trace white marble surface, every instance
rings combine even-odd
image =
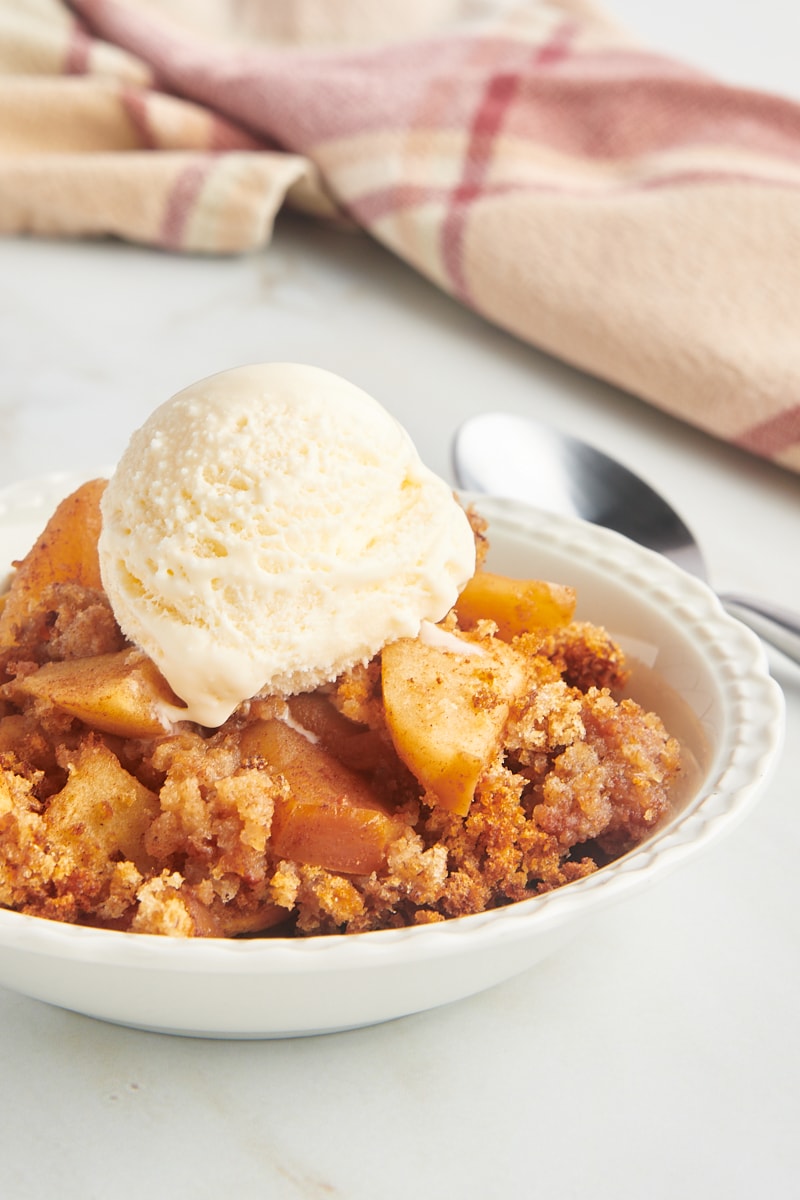
[[[153,1194],[356,1200],[418,1196],[479,1200],[508,1194],[624,1200],[796,1194],[800,1162],[796,1131],[800,1069],[800,926],[796,866],[800,852],[800,672],[774,656],[772,669],[786,691],[789,736],[778,770],[753,817],[722,843],[649,893],[604,914],[590,937],[506,985],[449,1008],[349,1034],[286,1042],[234,1043],[182,1040],[112,1027],[0,990],[0,1070],[5,1096],[0,1131],[1,1193],[16,1200]],[[448,475],[450,438],[462,418],[491,407],[537,413],[581,432],[639,469],[674,501],[703,541],[714,582],[800,605],[800,479],[710,439],[630,397],[562,366],[479,321],[365,239],[286,218],[270,251],[237,261],[178,259],[125,246],[6,241],[0,248],[0,484],[66,466],[90,470],[115,459],[133,426],[180,385],[238,362],[279,358],[312,361],[337,371],[371,391],[406,424],[430,465]],[[652,42],[724,77],[796,95],[797,9],[791,0],[740,6],[714,0],[643,6],[635,0],[608,0],[606,6]]]

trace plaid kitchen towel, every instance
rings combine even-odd
[[[74,235],[111,234],[178,251],[229,253],[264,245],[281,203],[356,223],[444,289],[508,331],[714,435],[800,471],[800,356],[796,346],[800,305],[800,105],[780,97],[728,85],[651,52],[631,39],[586,0],[158,0],[0,0],[0,231]]]

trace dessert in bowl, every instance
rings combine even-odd
[[[438,632],[393,631],[383,670],[384,707],[401,711],[382,728],[364,699],[374,693],[375,652],[361,647],[349,666],[336,661],[311,694],[347,722],[359,716],[345,769],[393,781],[394,804],[373,808],[366,845],[377,858],[322,865],[290,835],[309,831],[296,794],[309,786],[308,763],[347,738],[324,720],[314,733],[308,708],[270,688],[225,718],[251,741],[219,795],[262,782],[260,809],[250,794],[230,845],[231,814],[204,796],[219,818],[216,845],[201,821],[192,854],[175,842],[177,818],[186,826],[191,803],[174,782],[188,760],[173,753],[176,743],[220,746],[226,735],[187,722],[181,692],[159,693],[161,732],[136,731],[159,742],[162,761],[141,763],[118,730],[91,729],[93,711],[62,686],[72,667],[53,669],[50,661],[19,671],[5,688],[12,719],[61,710],[60,778],[41,791],[32,820],[73,807],[66,830],[51,820],[48,853],[60,852],[62,864],[41,896],[0,913],[0,981],[33,996],[114,1021],[175,1032],[221,1036],[283,1036],[353,1027],[445,1003],[520,972],[567,939],[599,907],[657,878],[740,818],[765,781],[780,735],[780,698],[755,639],[724,614],[710,592],[672,566],[611,533],[482,497],[477,506],[489,524],[491,578],[557,581],[547,596],[558,601],[574,586],[578,611],[553,618],[557,628],[587,622],[610,631],[600,649],[622,645],[631,671],[623,690],[662,726],[645,762],[621,752],[626,789],[638,778],[642,796],[635,829],[615,823],[585,788],[572,791],[567,817],[543,789],[543,756],[554,760],[568,734],[555,732],[543,750],[541,725],[575,711],[576,696],[564,679],[564,637],[551,631],[527,632],[524,659],[538,662],[538,689],[570,702],[546,705],[537,730],[508,739],[509,723],[521,725],[519,658],[505,650],[520,634],[479,623],[454,601],[467,595],[464,564],[451,572],[453,589],[420,617]],[[488,670],[491,698],[468,733],[469,749],[487,745],[483,764],[496,761],[502,724],[506,759],[523,801],[512,837],[491,819],[509,815],[509,779],[502,788],[473,752],[471,771],[431,773],[430,755],[416,759],[397,730],[404,726],[396,679],[418,678],[423,694],[435,693],[437,677],[465,672],[474,699],[476,670]],[[88,772],[87,725],[94,756],[113,750],[137,785],[131,803],[148,829],[106,815],[105,829],[116,828],[103,895],[89,896],[70,875],[78,815],[89,821],[76,779]],[[60,478],[7,491],[2,526],[8,560],[21,554],[75,481]],[[623,679],[610,648],[603,668],[608,679],[582,717],[598,723]],[[334,852],[362,853],[363,810],[343,816],[350,833]],[[393,740],[403,768],[359,759]],[[125,792],[98,772],[98,804]],[[398,842],[417,872],[415,886],[397,865]],[[273,842],[261,874],[253,867],[260,848]],[[308,761],[290,762],[298,738]],[[172,786],[163,784],[172,753]],[[578,759],[588,748],[573,735]]]

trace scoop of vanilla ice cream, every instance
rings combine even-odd
[[[99,548],[103,583],[123,633],[153,659],[177,695],[188,705],[184,718],[215,728],[241,703],[258,693],[291,694],[313,688],[372,656],[391,640],[417,634],[423,621],[440,621],[475,568],[474,538],[467,517],[446,484],[423,465],[407,433],[374,399],[342,379],[315,367],[281,363],[240,367],[195,383],[162,405],[134,435],[104,493]]]

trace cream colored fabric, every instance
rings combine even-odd
[[[800,106],[782,98],[728,86],[643,48],[586,0],[226,0],[0,0],[0,232],[121,237],[175,251],[245,252],[268,243],[275,213],[284,202],[359,225],[448,292],[514,334],[717,436],[798,471],[800,467],[800,367],[796,331],[800,288]]]

